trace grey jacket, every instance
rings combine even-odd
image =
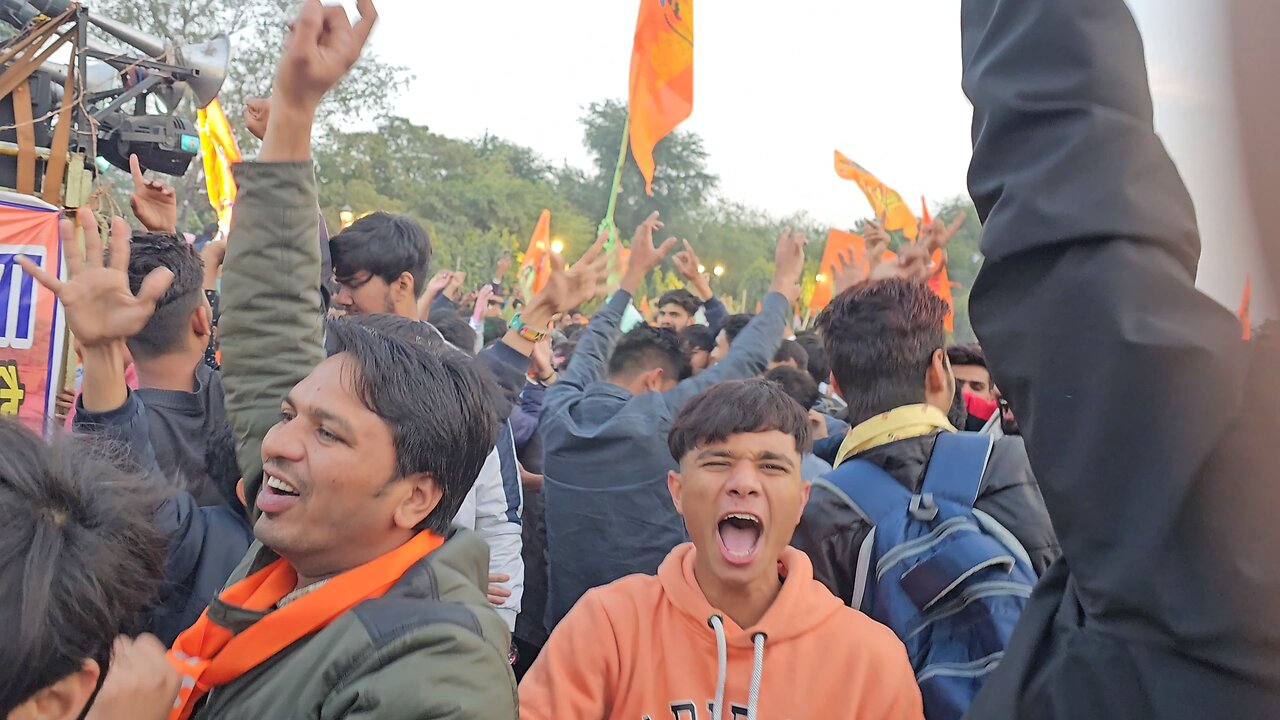
[[[766,296],[761,313],[742,331],[726,357],[709,370],[685,380],[668,392],[634,395],[604,379],[606,364],[620,335],[619,322],[632,296],[619,291],[592,319],[561,379],[548,389],[540,424],[544,445],[544,489],[549,566],[547,629],[551,630],[586,591],[634,573],[653,574],[671,549],[688,539],[682,521],[676,512],[667,488],[667,472],[678,468],[667,447],[667,432],[685,402],[718,382],[755,376],[763,371],[779,346],[788,317],[788,301],[778,293]]]

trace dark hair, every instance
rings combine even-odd
[[[954,345],[947,348],[947,355],[951,365],[981,366],[986,369],[987,365],[985,354],[980,346],[977,343],[965,345]]]
[[[493,317],[489,317],[484,320],[483,329],[483,344],[487,346],[506,335],[509,323],[501,318]]]
[[[668,304],[674,304],[679,306],[689,315],[694,315],[703,303],[690,292],[684,289],[676,289],[664,293],[660,298],[657,305],[659,309]]]
[[[165,267],[173,273],[174,279],[156,306],[155,311],[142,330],[126,341],[132,354],[139,359],[148,359],[180,349],[187,336],[190,316],[200,304],[203,294],[203,263],[198,253],[186,241],[171,233],[138,233],[131,238],[128,273],[131,290],[136,294],[147,275],[154,269]]]
[[[807,370],[816,383],[820,384],[829,382],[831,370],[826,351],[821,338],[815,333],[810,332],[798,335],[796,340],[807,353]]]
[[[777,384],[789,396],[807,410],[814,408],[821,395],[817,385],[806,371],[788,366],[780,366],[772,369],[765,374],[764,379]]]
[[[206,440],[204,457],[208,477],[227,507],[241,517],[246,517],[246,509],[236,493],[236,488],[241,476],[237,461],[235,440],[229,422],[217,423],[212,429],[212,433]]]
[[[443,494],[439,504],[424,521],[421,527],[445,535],[495,443],[498,419],[490,381],[477,371],[471,358],[448,347],[428,325],[392,315],[378,314],[331,320],[327,329],[334,342],[335,353],[348,353],[359,368],[352,381],[363,403],[391,427],[396,455],[398,478],[418,473],[429,473]]]
[[[784,340],[775,354],[773,358],[773,362],[782,363],[789,361],[793,361],[798,369],[804,369],[807,373],[808,355],[804,348],[798,342],[791,340]]]
[[[572,342],[576,342],[581,334],[582,334],[586,331],[587,327],[586,325],[578,324],[574,324],[565,329],[563,333],[566,340]]]
[[[455,313],[447,312],[442,312],[431,316],[430,322],[440,333],[446,341],[465,353],[474,356],[477,334],[470,324]]]
[[[343,282],[364,271],[391,284],[405,271],[413,276],[415,295],[419,297],[425,292],[427,276],[432,256],[432,244],[429,234],[421,225],[407,216],[376,212],[359,219],[331,239],[330,248],[335,276]]]
[[[0,643],[5,659],[0,669],[0,717],[4,717],[34,694],[79,669],[86,659],[95,659],[104,678],[109,669],[112,644],[119,634],[135,634],[145,629],[145,611],[157,596],[164,573],[166,540],[152,519],[162,500],[161,485],[125,469],[99,444],[84,436],[59,435],[49,444],[12,420],[0,419],[0,614],[6,619],[0,626]]]
[[[690,325],[680,332],[679,336],[682,344],[687,354],[700,350],[709,352],[715,348],[715,338],[712,334],[709,327],[702,325]]]
[[[608,370],[610,376],[625,377],[634,375],[660,366],[669,378],[681,380],[691,376],[692,370],[688,357],[682,350],[678,336],[670,329],[640,325],[624,335],[618,342],[609,361]]]
[[[668,446],[672,456],[678,464],[690,451],[703,444],[723,442],[733,435],[777,430],[795,438],[797,452],[802,455],[810,451],[812,441],[808,421],[808,412],[782,390],[779,385],[761,378],[722,383],[712,386],[688,402],[676,418],[668,434]]]
[[[840,294],[822,311],[817,320],[835,379],[848,406],[848,422],[855,425],[875,415],[903,405],[925,402],[925,377],[935,351],[944,347],[946,342],[943,320],[948,306],[924,284],[896,279],[859,283]]]
[[[722,323],[721,328],[725,334],[731,344],[754,317],[754,315],[748,314],[735,314],[727,317]]]

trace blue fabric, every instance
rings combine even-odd
[[[972,510],[989,458],[992,438],[979,434],[943,432],[937,435],[920,493],[914,493],[876,465],[856,459],[845,462],[825,479],[875,526],[869,563],[857,570],[863,594],[852,599],[864,613],[892,629],[905,644],[920,685],[927,720],[959,720],[999,662],[1037,578],[1022,549],[1005,546],[1016,539],[994,536]]]

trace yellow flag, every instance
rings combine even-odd
[[[216,98],[207,107],[197,110],[197,127],[200,140],[209,201],[216,213],[221,234],[224,238],[229,231],[233,206],[236,198],[237,190],[232,172],[232,165],[241,161],[241,155],[227,119]]]
[[[877,216],[883,216],[886,231],[901,230],[908,240],[914,241],[918,237],[919,224],[917,219],[898,193],[886,185],[859,164],[851,160],[839,152],[835,150],[835,169],[839,177],[856,182],[865,195]]]

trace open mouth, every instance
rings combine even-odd
[[[276,477],[268,475],[265,483],[266,487],[271,489],[280,494],[297,497],[299,493],[295,487],[289,483]]]
[[[259,510],[270,515],[283,512],[294,506],[299,500],[299,493],[296,487],[287,481],[272,475],[267,474],[264,478],[263,486],[255,501]]]
[[[749,563],[753,560],[763,533],[763,524],[759,517],[751,513],[731,512],[722,517],[718,524],[718,533],[722,553],[727,561],[733,564],[744,565]]]

